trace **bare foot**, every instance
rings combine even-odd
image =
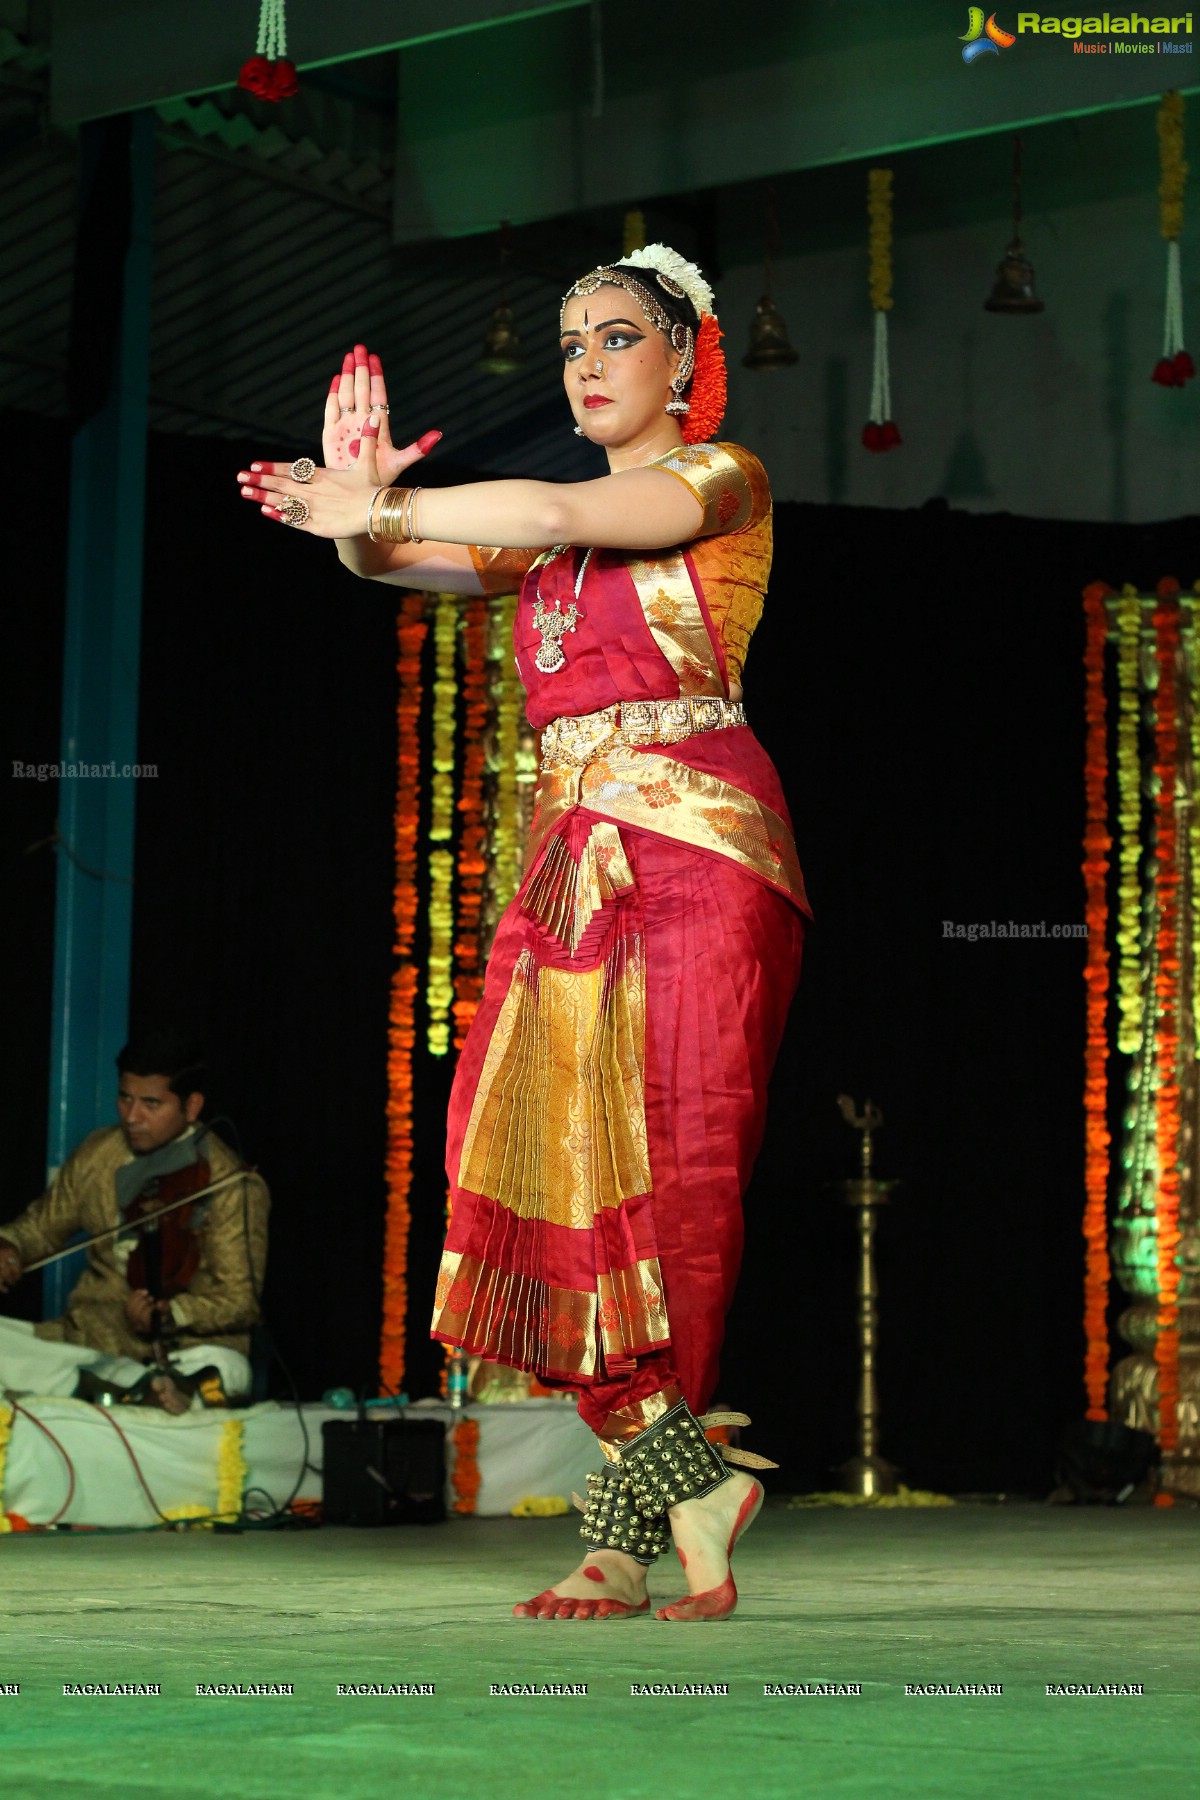
[[[582,1619],[620,1617],[649,1609],[645,1566],[623,1552],[611,1549],[598,1549],[587,1554],[581,1564],[552,1588],[514,1607],[514,1616],[522,1618],[556,1619]]]
[[[738,1597],[730,1568],[730,1555],[737,1540],[757,1515],[763,1496],[761,1483],[740,1471],[734,1472],[707,1495],[672,1507],[668,1515],[676,1548],[687,1579],[689,1595],[657,1611],[658,1618],[677,1620],[722,1617],[733,1611]]]
[[[182,1394],[171,1377],[165,1375],[156,1377],[150,1382],[148,1403],[159,1406],[169,1414],[177,1416],[189,1410],[191,1400]]]

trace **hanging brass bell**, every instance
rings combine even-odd
[[[512,307],[502,302],[496,306],[485,334],[482,354],[477,365],[483,371],[497,375],[514,373],[524,365]]]
[[[785,321],[769,295],[763,295],[757,304],[750,335],[750,348],[742,360],[744,366],[751,369],[764,369],[791,365],[799,360],[798,353],[789,342]]]
[[[1044,303],[1036,294],[1034,286],[1034,270],[1027,258],[1021,240],[1015,237],[1007,249],[1004,261],[998,266],[992,293],[983,303],[985,310],[1011,314],[1034,314],[1044,310]]]

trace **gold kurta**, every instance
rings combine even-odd
[[[182,1347],[204,1342],[248,1353],[250,1328],[257,1320],[267,1252],[268,1189],[260,1176],[252,1174],[198,1204],[207,1209],[197,1228],[200,1250],[199,1268],[188,1290],[170,1302],[179,1331],[169,1341]],[[92,1132],[65,1161],[47,1192],[10,1223],[0,1227],[0,1237],[14,1244],[26,1264],[65,1248],[76,1232],[90,1234],[120,1223],[114,1176],[118,1167],[136,1160],[118,1126]],[[125,1268],[134,1240],[109,1238],[87,1248],[87,1266],[69,1297],[64,1316],[34,1326],[42,1339],[85,1345],[106,1353],[148,1360],[150,1345],[132,1331],[124,1312],[129,1290]],[[214,1181],[235,1169],[239,1161],[214,1132],[207,1132],[201,1149]]]

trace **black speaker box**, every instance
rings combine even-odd
[[[435,1523],[445,1521],[445,1426],[440,1420],[399,1418],[330,1420],[323,1422],[323,1485],[322,1516],[324,1523],[369,1526]]]

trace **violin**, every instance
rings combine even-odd
[[[186,1290],[198,1271],[201,1247],[194,1220],[197,1204],[188,1197],[207,1191],[211,1182],[210,1166],[202,1156],[191,1164],[148,1181],[125,1211],[125,1230],[136,1229],[137,1238],[125,1268],[130,1290],[147,1290],[155,1301],[167,1301]]]

